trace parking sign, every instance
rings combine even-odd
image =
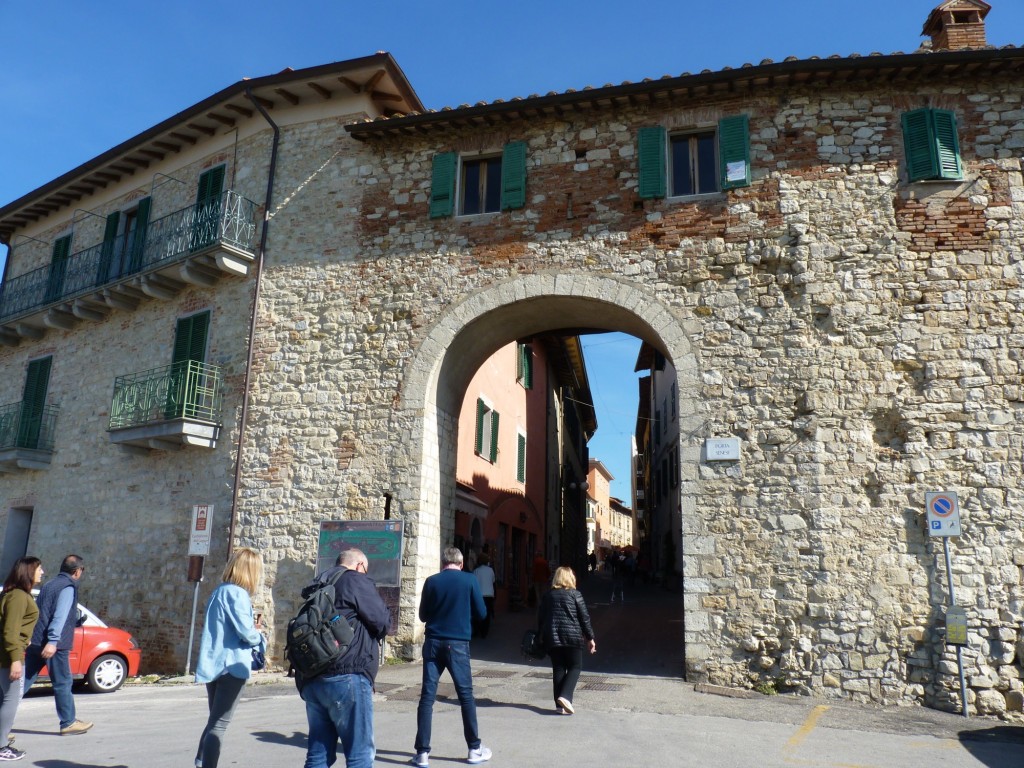
[[[960,515],[957,496],[956,492],[927,492],[925,496],[928,528],[929,535],[933,537],[948,537],[961,535]]]

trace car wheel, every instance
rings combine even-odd
[[[107,654],[97,658],[90,666],[87,678],[90,689],[95,692],[102,693],[108,693],[116,691],[124,682],[128,674],[127,662],[119,656],[111,654]]]

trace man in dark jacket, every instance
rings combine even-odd
[[[472,574],[462,572],[463,556],[459,548],[449,547],[442,554],[442,571],[426,579],[423,588],[418,616],[426,625],[423,655],[422,687],[417,712],[417,732],[415,742],[415,756],[408,762],[419,768],[428,768],[431,745],[432,711],[441,672],[448,670],[460,702],[464,733],[469,750],[467,762],[474,765],[491,759],[492,751],[483,745],[479,736],[470,662],[470,642],[473,620],[480,621],[486,617],[487,612],[478,581]]]
[[[353,638],[348,650],[323,674],[307,679],[297,679],[302,697],[305,702],[309,731],[305,768],[326,768],[336,762],[337,742],[341,740],[348,768],[371,768],[375,758],[373,726],[373,687],[379,664],[378,641],[385,637],[391,623],[391,617],[372,580],[367,576],[368,560],[361,550],[349,549],[342,552],[335,567],[327,570],[303,592],[304,596],[319,583],[327,583],[340,573],[335,583],[335,606],[353,627]]]
[[[81,734],[93,727],[93,723],[78,720],[72,690],[73,681],[70,666],[70,651],[73,645],[78,616],[78,583],[85,571],[84,560],[79,556],[73,554],[65,557],[57,576],[43,585],[37,598],[39,617],[26,653],[24,691],[28,691],[42,667],[46,665],[52,685],[61,735]]]

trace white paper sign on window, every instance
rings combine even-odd
[[[727,180],[731,182],[736,182],[746,180],[746,161],[735,161],[727,163]]]

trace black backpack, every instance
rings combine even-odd
[[[296,615],[288,624],[285,655],[298,674],[305,678],[317,676],[329,669],[348,649],[353,639],[354,633],[351,625],[335,606],[335,584],[346,571],[342,570],[327,582],[317,582],[303,590],[302,596],[306,599]]]

